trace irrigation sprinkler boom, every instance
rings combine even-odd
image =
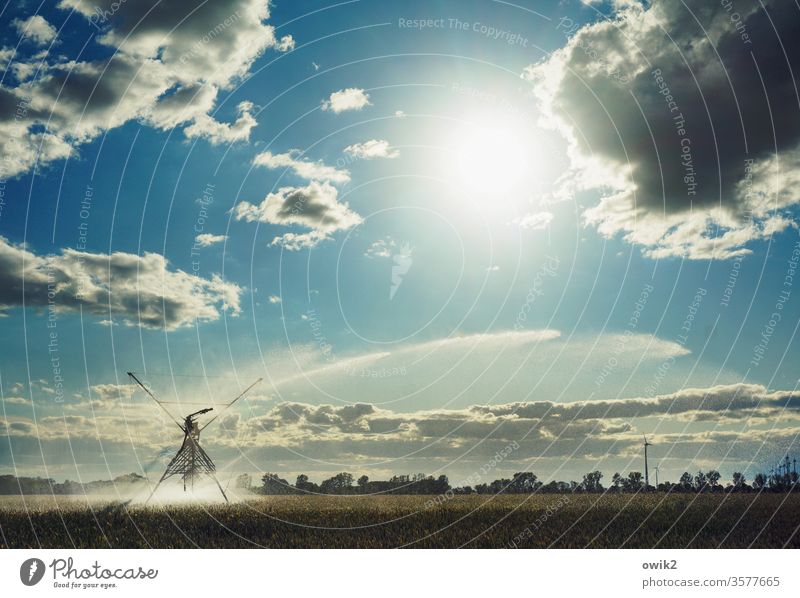
[[[128,376],[137,384],[168,414],[170,418],[184,433],[183,444],[168,465],[164,473],[146,501],[150,500],[162,482],[171,476],[181,475],[185,492],[188,483],[193,489],[195,477],[204,474],[212,478],[218,487],[224,499],[228,501],[227,497],[215,474],[216,469],[214,463],[200,445],[199,440],[200,432],[263,380],[258,379],[235,398],[227,404],[210,420],[201,427],[197,422],[198,417],[213,411],[213,407],[205,408],[185,416],[182,423],[177,420],[164,405],[136,376],[133,372],[128,372]]]

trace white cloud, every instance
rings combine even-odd
[[[194,122],[183,130],[187,138],[203,138],[215,145],[249,140],[252,129],[258,124],[252,113],[253,105],[250,101],[240,103],[237,107],[237,119],[232,123],[225,123],[217,121],[214,117],[204,113],[194,117]]]
[[[608,237],[620,234],[652,257],[684,256],[690,259],[725,259],[750,253],[749,245],[795,225],[783,210],[800,202],[796,183],[800,177],[800,122],[791,64],[800,58],[800,43],[793,31],[796,7],[773,0],[765,2],[766,12],[759,2],[748,0],[735,4],[749,42],[731,22],[729,13],[720,2],[698,10],[683,3],[655,0],[646,9],[632,2],[616,3],[621,12],[611,20],[598,20],[571,33],[565,47],[525,69],[522,77],[531,81],[542,112],[542,125],[556,127],[569,143],[570,170],[562,178],[561,196],[595,188],[603,194],[598,204],[584,211],[584,221]],[[771,116],[781,114],[781,127],[773,127]]]
[[[631,8],[642,8],[642,0],[581,0],[582,3],[589,6],[596,5],[601,5],[607,2],[616,10],[621,10]]]
[[[370,105],[369,96],[363,89],[357,88],[347,88],[332,93],[328,100],[322,101],[322,109],[331,111],[335,113],[352,110],[360,110],[366,106]]]
[[[215,2],[200,0],[165,0],[155,5],[138,2],[117,3],[117,0],[61,0],[59,8],[74,9],[89,20],[96,19],[96,12],[108,14],[99,41],[132,56],[158,60],[181,84],[191,84],[202,81],[221,87],[229,86],[234,80],[246,74],[254,60],[269,48],[277,48],[282,43],[275,37],[275,28],[264,23],[270,16],[268,3],[264,0],[219,0]],[[114,11],[113,4],[119,4]]]
[[[369,258],[390,258],[393,254],[394,250],[396,247],[396,242],[391,237],[387,237],[384,239],[380,239],[372,243],[365,251],[364,255]]]
[[[53,40],[57,34],[56,29],[43,17],[39,15],[34,15],[24,20],[16,19],[12,22],[19,35],[36,43],[42,45],[46,44]]]
[[[21,246],[13,245],[0,236],[0,312],[22,305],[42,309],[54,309],[56,313],[83,310],[94,315],[119,318],[126,324],[156,329],[163,328],[169,330],[192,325],[197,321],[215,321],[225,309],[237,316],[240,311],[240,287],[215,275],[210,279],[197,277],[180,270],[170,270],[166,259],[159,254],[146,253],[142,256],[120,252],[109,254],[88,253],[67,249],[56,255],[40,256]]]
[[[351,145],[345,148],[344,152],[356,158],[362,159],[385,158],[395,158],[399,156],[399,151],[391,147],[388,141],[373,139],[364,142]]]
[[[312,162],[298,157],[303,153],[299,150],[293,149],[286,153],[276,154],[266,151],[259,154],[253,159],[253,164],[271,169],[284,168],[292,170],[297,176],[309,180],[328,181],[334,183],[347,183],[350,179],[349,171],[337,169],[319,162]]]
[[[259,222],[286,226],[299,225],[312,230],[304,234],[287,233],[274,239],[272,245],[280,245],[289,250],[297,250],[315,246],[335,231],[348,229],[361,223],[363,218],[350,209],[348,203],[339,203],[337,190],[329,184],[312,181],[307,187],[284,187],[273,193],[268,194],[260,204],[256,205],[246,202],[238,203],[234,210],[235,219],[250,222]]]
[[[272,304],[278,304],[282,303],[282,298],[276,295],[270,295],[268,298],[269,303]]]
[[[271,241],[270,246],[276,246],[281,247],[289,251],[300,251],[306,249],[310,249],[316,246],[321,242],[329,238],[327,234],[317,231],[311,231],[306,233],[292,233],[290,232],[277,236]]]
[[[7,396],[2,398],[2,402],[3,402],[9,405],[26,405],[30,403],[28,399],[21,397]]]
[[[94,385],[90,388],[92,398],[110,407],[120,401],[130,401],[138,387],[132,384],[118,384],[109,383]]]
[[[240,104],[238,118],[232,123],[220,123],[210,115],[220,91],[232,88],[249,70],[254,61],[268,49],[286,49],[290,45],[289,39],[277,40],[273,27],[263,22],[269,17],[268,0],[163,0],[155,5],[139,2],[118,3],[114,0],[61,0],[58,5],[63,10],[74,10],[89,20],[97,20],[97,14],[107,14],[96,42],[108,47],[110,57],[84,61],[79,57],[58,57],[51,61],[43,59],[37,80],[0,91],[0,152],[5,156],[3,177],[16,176],[26,172],[37,162],[41,166],[67,157],[75,148],[136,118],[160,130],[184,125],[189,138],[206,138],[213,144],[247,140],[255,123],[249,103]],[[26,62],[17,71],[24,76],[32,70]]]
[[[277,51],[284,52],[292,51],[295,47],[295,41],[291,35],[285,35],[277,42],[275,47]]]
[[[208,233],[203,233],[195,236],[195,241],[198,245],[202,247],[207,247],[219,243],[226,241],[228,237],[225,235],[216,235]]]
[[[552,222],[554,215],[549,212],[540,212],[536,213],[530,213],[515,219],[511,222],[518,225],[521,228],[525,229],[538,230],[545,229]]]
[[[6,47],[2,47],[0,50],[0,68],[7,69],[9,65],[12,58],[15,54],[14,48]]]

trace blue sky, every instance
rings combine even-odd
[[[755,470],[796,446],[798,296],[792,287],[798,246],[796,177],[800,136],[789,123],[798,115],[779,63],[760,72],[768,93],[745,86],[753,75],[742,55],[764,65],[796,26],[796,14],[776,31],[764,30],[762,10],[742,2],[756,49],[752,51],[722,8],[679,9],[667,4],[538,2],[519,7],[497,2],[274,2],[173,3],[149,14],[131,0],[114,12],[105,0],[65,0],[54,5],[27,3],[2,11],[3,109],[2,310],[3,470],[56,477],[101,476],[137,470],[176,440],[155,406],[129,386],[125,371],[137,371],[166,400],[223,404],[258,376],[266,379],[248,400],[232,409],[206,442],[227,470],[322,474],[345,469],[377,475],[417,470],[466,476],[511,440],[529,439],[497,475],[524,469],[568,478],[589,469],[640,469],[640,434],[652,434],[667,476],[702,468]],[[521,416],[527,405],[618,401],[619,417]],[[689,121],[683,134],[676,127],[668,93]],[[793,63],[795,44],[786,42],[783,70]],[[641,416],[636,401],[662,406]],[[741,127],[727,119],[736,105]]]

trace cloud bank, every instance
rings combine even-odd
[[[269,458],[269,468],[286,468],[295,473],[316,469],[338,471],[341,466],[360,472],[382,468],[395,473],[416,467],[447,472],[453,481],[459,473],[469,473],[513,441],[517,447],[497,472],[511,472],[529,468],[543,477],[569,463],[560,477],[599,467],[610,477],[615,468],[636,467],[641,456],[641,431],[653,429],[643,418],[659,418],[661,429],[648,437],[655,445],[663,470],[674,467],[673,480],[684,470],[700,466],[741,468],[755,458],[755,466],[794,443],[800,411],[800,395],[792,391],[770,391],[761,385],[737,384],[690,389],[657,397],[569,403],[542,401],[494,405],[473,405],[463,409],[433,409],[403,412],[364,403],[314,405],[300,402],[276,402],[262,414],[240,411],[227,414],[222,423],[206,432],[206,447],[223,463],[243,454],[256,466]],[[0,432],[17,446],[27,441],[44,443],[45,451],[68,439],[77,446],[101,442],[112,455],[122,430],[147,457],[175,444],[175,433],[166,419],[161,427],[152,425],[156,407],[131,398],[133,386],[99,385],[92,388],[95,412],[93,417],[75,413],[37,418],[38,426],[26,416],[0,418]],[[720,425],[712,429],[702,425],[710,420]]]

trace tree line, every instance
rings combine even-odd
[[[731,492],[786,492],[800,490],[797,472],[767,475],[762,473],[756,474],[750,483],[742,472],[734,472],[729,483],[723,483],[721,475],[717,470],[701,471],[694,475],[684,472],[676,483],[665,481],[656,485],[645,485],[645,480],[641,472],[633,471],[624,476],[619,473],[614,473],[607,488],[603,484],[604,474],[597,470],[584,474],[581,481],[556,481],[542,482],[531,472],[517,472],[510,478],[501,478],[488,483],[452,487],[446,475],[435,477],[422,474],[394,476],[387,481],[372,481],[365,474],[355,480],[353,474],[345,472],[339,473],[318,484],[310,481],[306,474],[298,475],[293,485],[275,473],[263,473],[260,486],[255,486],[250,474],[242,474],[237,478],[236,487],[264,495],[319,494],[348,495],[387,494],[513,494],[536,493],[586,493],[617,492],[636,493],[644,491],[654,491],[676,493]]]
[[[54,495],[89,494],[94,493],[113,492],[121,486],[142,484],[146,483],[146,478],[136,473],[131,473],[116,477],[112,480],[104,480],[82,483],[69,480],[59,483],[53,479],[37,477],[18,477],[11,475],[0,475],[0,495],[34,495],[41,494]]]
[[[236,487],[268,495],[311,494],[353,495],[358,494],[441,494],[451,489],[447,476],[443,475],[435,477],[422,474],[410,475],[398,475],[384,481],[373,481],[363,474],[356,481],[351,473],[343,472],[330,477],[319,484],[310,481],[307,475],[303,474],[298,475],[294,485],[272,473],[265,473],[261,479],[261,486],[253,487],[252,477],[247,474],[240,475],[236,482]]]
[[[727,483],[723,483],[721,475],[717,470],[701,471],[694,475],[684,471],[677,482],[664,481],[656,485],[646,485],[642,472],[632,471],[625,476],[614,472],[607,487],[603,484],[604,474],[597,470],[584,474],[581,481],[541,481],[531,472],[517,472],[510,478],[501,478],[488,483],[452,486],[444,474],[437,477],[421,474],[392,476],[389,480],[371,480],[365,475],[355,478],[352,473],[341,472],[317,484],[311,481],[306,474],[299,474],[293,485],[275,473],[266,473],[261,476],[260,485],[255,485],[252,474],[240,474],[234,484],[236,488],[258,494],[271,495],[316,494],[339,495],[405,494],[409,495],[470,494],[585,493],[619,492],[632,493],[647,491],[679,493],[728,492],[787,492],[800,490],[797,472],[786,470],[779,473],[757,473],[750,482],[742,472],[735,472]],[[148,480],[140,474],[130,473],[113,479],[83,483],[67,480],[60,483],[48,478],[0,475],[0,495],[17,495],[54,494],[58,495],[112,492],[122,486],[143,484]]]

